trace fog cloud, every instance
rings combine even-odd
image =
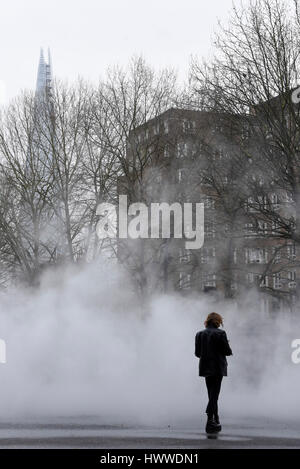
[[[209,297],[182,297],[175,295],[155,296],[143,303],[138,300],[125,274],[116,267],[102,262],[75,270],[71,268],[44,274],[39,290],[13,289],[0,295],[0,337],[7,342],[7,365],[0,365],[0,418],[32,416],[72,416],[91,415],[119,423],[172,424],[185,420],[203,418],[207,397],[203,379],[198,377],[198,361],[194,355],[194,338],[197,331],[202,328],[207,313],[216,310],[224,316],[226,330],[234,355],[229,358],[229,377],[225,378],[220,403],[221,415],[267,415],[290,418],[294,416],[299,404],[300,368],[293,364],[291,344],[300,332],[300,324],[289,313],[275,320],[265,317],[257,308],[235,307],[229,303],[221,306]],[[251,303],[249,298],[242,303]]]

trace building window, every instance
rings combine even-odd
[[[275,211],[279,210],[280,206],[279,198],[277,194],[272,194],[271,197],[271,201],[273,210]]]
[[[233,254],[233,260],[234,264],[237,264],[238,252],[238,251],[235,247]]]
[[[159,123],[156,123],[154,126],[153,131],[154,135],[159,135],[160,131],[160,127]]]
[[[214,248],[203,248],[201,252],[201,263],[204,264],[209,264],[213,262],[216,256],[216,249]]]
[[[280,289],[282,288],[281,275],[282,274],[278,273],[273,275],[273,285],[274,289]]]
[[[216,274],[205,274],[203,280],[203,286],[206,287],[216,288]]]
[[[268,208],[268,198],[265,196],[258,196],[257,198],[259,207],[264,210],[267,210]]]
[[[261,276],[260,279],[261,280],[260,287],[263,288],[267,288],[269,285],[269,278],[266,276]]]
[[[268,233],[268,224],[265,222],[260,221],[259,220],[258,225],[256,225],[253,223],[246,223],[245,226],[245,237],[249,238],[252,237],[256,236],[263,237],[267,235]]]
[[[292,271],[288,272],[288,281],[289,279],[288,287],[293,290],[296,289],[297,285],[296,278],[296,271]]]
[[[293,244],[289,244],[287,247],[287,252],[289,261],[290,260],[295,260],[296,258],[296,247],[294,242]]]
[[[267,251],[266,249],[252,248],[247,248],[246,251],[246,263],[248,264],[252,264],[257,263],[262,264],[267,263]]]
[[[225,159],[229,158],[228,157],[228,153],[224,147],[220,147],[218,148],[214,148],[212,152],[212,157],[213,161],[217,161]]]
[[[285,195],[285,203],[289,204],[293,204],[294,202],[292,194],[287,192]]]
[[[280,248],[273,247],[272,250],[273,259],[273,263],[277,264],[281,262],[281,253]]]
[[[196,123],[194,121],[188,120],[184,120],[183,123],[183,131],[186,132],[192,132],[194,131],[196,127]]]
[[[253,237],[255,234],[254,224],[252,223],[246,223],[245,226],[245,237]]]
[[[247,283],[250,285],[255,285],[253,284],[260,285],[260,281],[262,280],[262,276],[258,274],[253,274],[255,273],[251,272],[247,274]]]
[[[268,224],[266,222],[262,222],[261,219],[258,223],[258,234],[260,234],[262,236],[266,236],[268,233]]]
[[[169,121],[167,120],[165,121],[164,122],[164,133],[167,134],[169,133]]]
[[[253,284],[254,282],[254,274],[252,273],[248,273],[247,276],[247,283],[249,284]]]
[[[184,272],[180,272],[179,275],[179,285],[180,289],[190,289],[191,287],[191,274],[188,274]]]
[[[183,169],[178,169],[177,172],[177,182],[181,183],[182,182],[184,181],[185,175],[185,170]]]
[[[257,205],[252,197],[249,197],[246,203],[246,211],[249,213],[253,213],[257,211]]]
[[[180,263],[190,263],[192,258],[190,250],[180,249]]]
[[[205,232],[206,238],[210,238],[211,239],[215,238],[216,233],[215,226],[214,222],[210,221],[207,221],[205,224]]]
[[[169,158],[170,156],[170,146],[167,144],[164,148],[164,156],[165,158]]]
[[[177,152],[176,154],[177,158],[183,158],[187,157],[188,149],[187,143],[181,142],[177,144]]]

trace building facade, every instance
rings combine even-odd
[[[127,158],[128,172],[126,177],[120,178],[118,192],[127,195],[130,202],[167,204],[203,203],[205,208],[205,244],[200,250],[185,250],[185,239],[176,239],[171,216],[171,228],[170,239],[153,239],[125,240],[119,243],[118,256],[141,281],[142,285],[154,289],[179,290],[186,294],[190,292],[204,292],[234,298],[252,289],[261,294],[265,309],[273,310],[287,304],[291,305],[295,302],[298,272],[297,252],[295,243],[276,237],[276,227],[258,209],[259,203],[272,204],[272,210],[289,210],[289,203],[283,204],[287,194],[269,193],[262,202],[259,189],[253,195],[249,187],[264,186],[263,176],[254,171],[252,158],[245,158],[243,148],[251,148],[251,139],[244,120],[216,113],[178,109],[170,109],[132,132],[128,142]]]

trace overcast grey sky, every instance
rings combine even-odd
[[[48,0],[1,0],[0,31],[1,44],[0,93],[0,101],[6,101],[19,93],[21,89],[35,87],[40,47],[50,47],[52,56],[55,77],[72,80],[80,76],[96,81],[109,65],[127,63],[133,54],[143,54],[147,61],[157,67],[170,65],[176,67],[180,72],[182,78],[186,72],[191,54],[206,56],[210,51],[212,34],[217,25],[218,19],[226,21],[232,5],[233,0]]]

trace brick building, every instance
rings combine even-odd
[[[275,237],[273,226],[260,215],[256,216],[258,195],[254,200],[247,188],[251,179],[255,180],[259,177],[252,171],[251,158],[247,159],[240,150],[245,146],[251,147],[251,139],[247,130],[246,120],[216,113],[178,109],[171,109],[142,125],[131,133],[128,143],[127,157],[128,173],[119,180],[119,194],[127,194],[129,202],[154,203],[203,203],[205,207],[205,243],[201,250],[185,250],[185,239],[175,239],[171,226],[171,238],[164,240],[145,239],[121,241],[118,252],[119,261],[126,263],[144,287],[180,290],[184,293],[193,292],[214,292],[227,298],[232,298],[252,288],[264,293],[261,298],[266,310],[277,309],[281,304],[294,303],[298,275],[296,245]],[[265,203],[271,203],[279,210],[283,210],[281,202],[285,195],[270,194]]]

